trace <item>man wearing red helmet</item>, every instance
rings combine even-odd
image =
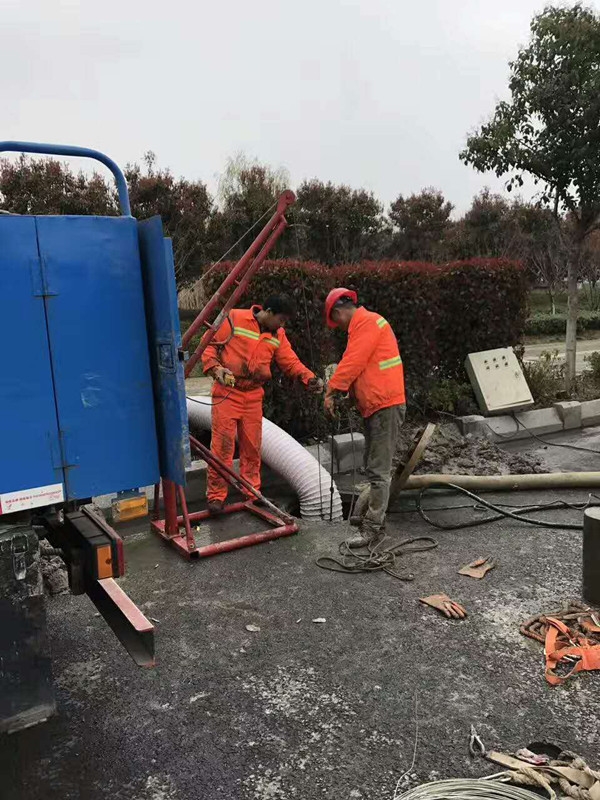
[[[403,366],[396,338],[388,322],[378,314],[359,306],[356,292],[343,288],[336,288],[329,293],[325,303],[326,322],[329,327],[342,329],[348,333],[347,348],[328,385],[325,397],[325,409],[332,415],[335,411],[335,395],[349,392],[364,419],[366,456],[366,476],[370,486],[369,502],[358,535],[347,542],[350,547],[364,547],[377,540],[383,529],[389,498],[393,457],[400,428],[404,420],[406,407]]]

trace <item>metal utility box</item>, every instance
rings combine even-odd
[[[520,365],[511,347],[497,349],[469,354],[465,362],[465,367],[482,412],[489,414],[498,414],[525,409],[533,405],[534,401]]]
[[[161,474],[184,485],[189,449],[181,343],[170,241],[164,239],[159,217],[141,223],[129,215],[128,202],[122,217],[0,215],[0,355],[3,374],[0,389],[0,514],[75,500],[158,483]],[[70,147],[66,155],[90,154]]]

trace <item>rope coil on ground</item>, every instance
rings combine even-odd
[[[340,559],[330,556],[324,556],[317,559],[316,563],[320,568],[335,572],[354,574],[365,572],[383,571],[395,578],[405,581],[411,581],[415,578],[409,571],[398,571],[398,559],[407,553],[424,552],[435,548],[439,545],[432,537],[418,537],[404,540],[396,544],[384,546],[387,541],[392,541],[389,537],[385,537],[371,544],[366,548],[367,552],[351,549],[345,540],[339,545]]]

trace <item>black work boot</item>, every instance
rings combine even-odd
[[[208,501],[208,511],[209,511],[211,515],[218,515],[222,513],[225,505],[224,501],[220,500],[216,500],[212,501]]]

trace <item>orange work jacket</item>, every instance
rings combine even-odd
[[[299,379],[306,385],[315,375],[300,360],[294,351],[286,335],[284,328],[280,328],[274,333],[261,331],[253,312],[261,310],[261,306],[255,305],[250,309],[232,309],[229,313],[228,318],[222,323],[210,345],[206,348],[202,356],[204,374],[216,366],[222,366],[230,370],[236,378],[236,389],[249,390],[258,388],[271,379],[271,363],[273,359],[281,370],[289,377]]]
[[[338,391],[351,393],[362,416],[367,417],[380,410],[391,406],[405,404],[404,370],[396,338],[389,323],[377,313],[371,312],[361,306],[356,310],[349,325],[347,346],[343,356],[329,383],[329,387]]]

